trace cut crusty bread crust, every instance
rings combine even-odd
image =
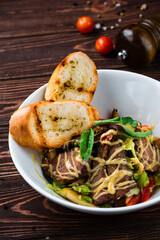
[[[91,127],[93,122],[99,119],[99,113],[94,107],[90,106],[83,102],[70,100],[68,101],[59,101],[55,102],[49,101],[44,101],[32,104],[22,108],[16,111],[12,116],[10,120],[10,132],[14,140],[22,146],[27,147],[33,149],[40,150],[46,148],[58,148],[73,137],[78,134]]]
[[[47,88],[46,87],[45,98],[47,100],[53,100],[57,101],[62,100],[76,100],[83,101],[89,104],[90,104],[97,86],[98,78],[96,67],[93,61],[85,54],[81,52],[74,52],[76,53],[69,54],[57,67],[53,73],[49,81]]]

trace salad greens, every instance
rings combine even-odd
[[[138,121],[134,120],[130,117],[125,117],[119,118],[121,117],[117,117],[115,118],[103,120],[97,121],[96,120],[93,124],[93,126],[99,126],[99,124],[103,125],[110,124],[118,124],[127,125],[131,125],[132,127],[136,127],[138,126],[138,122],[142,128],[142,124]]]
[[[79,195],[79,199],[85,202],[89,203],[93,203],[93,202],[92,198],[88,196],[83,196],[85,195],[81,196],[83,195]]]
[[[126,126],[124,125],[129,125],[135,128],[139,125],[138,124],[142,127],[142,125],[139,121],[135,120],[134,120],[130,117],[125,117],[119,118],[121,117],[117,117],[115,118],[104,120],[96,121],[93,123],[93,127],[101,126],[104,125],[109,124],[113,124],[121,126],[125,133],[124,133],[121,131],[124,136],[127,137],[137,139],[149,136],[152,132],[153,131],[149,130],[145,132],[135,132],[135,131],[130,129]],[[80,155],[83,160],[88,160],[91,154],[93,148],[94,140],[94,131],[92,128],[89,130],[84,131],[81,135],[80,146]]]
[[[136,129],[139,125],[142,129],[142,125],[138,120],[134,120],[130,117],[116,117],[114,118],[105,120],[95,121],[93,124],[93,129],[87,130],[82,132],[80,142],[79,140],[80,154],[81,158],[85,161],[89,160],[90,155],[94,156],[94,152],[98,150],[99,144],[101,145],[100,141],[94,142],[94,138],[96,135],[96,131],[100,128],[96,128],[94,133],[94,127],[101,126],[109,124],[114,124],[113,128],[118,129],[119,134],[122,140],[123,149],[125,153],[129,169],[133,173],[133,177],[137,185],[124,195],[127,197],[132,199],[129,200],[139,199],[136,197],[140,196],[142,202],[146,201],[150,195],[152,191],[150,187],[150,175],[141,167],[142,163],[139,160],[136,154],[135,142],[134,139],[138,139],[146,137],[153,133],[151,130],[145,132],[141,131],[136,131],[135,127]],[[75,197],[75,202],[79,201],[83,201],[82,203],[93,205],[93,202],[90,185],[81,182],[82,185],[78,185],[76,182],[71,185],[64,185],[57,181],[52,172],[52,167],[51,164],[48,170],[52,179],[53,179],[53,184],[47,184],[47,187],[51,189],[60,195],[67,198],[72,200],[72,202]],[[153,174],[152,182],[154,182],[154,186],[160,187],[160,167],[157,172]],[[100,205],[99,207],[108,208],[114,207],[115,203],[114,199],[113,201],[107,202]],[[138,203],[133,201],[132,205]],[[112,127],[112,125],[108,127]]]
[[[136,139],[142,138],[150,135],[152,132],[151,130],[144,132],[136,132],[132,130],[125,126],[126,125],[130,125],[134,128],[138,126],[139,123],[142,128],[142,124],[139,121],[135,120],[134,120],[130,117],[125,117],[119,118],[121,117],[115,117],[117,118],[107,119],[108,120],[95,121],[93,124],[94,127],[99,126],[105,125],[107,124],[111,124],[120,125],[127,134],[132,137]]]
[[[91,193],[91,189],[86,185],[81,185],[77,186],[73,186],[72,189],[77,192],[81,193],[85,195],[89,195]]]
[[[140,189],[142,189],[148,185],[149,183],[149,178],[146,171],[143,171],[141,175],[138,176],[137,183]]]

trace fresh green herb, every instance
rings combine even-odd
[[[79,186],[73,186],[72,189],[77,192],[87,195],[89,195],[91,193],[91,189],[86,185],[81,185]]]
[[[146,171],[144,171],[144,173],[143,171],[141,175],[139,175],[139,179],[138,177],[137,183],[140,189],[142,189],[148,185],[149,183],[149,179]]]
[[[151,130],[144,132],[135,132],[132,130],[123,125],[122,126],[126,133],[135,139],[143,138],[148,136],[153,133],[152,132]]]
[[[94,121],[93,125],[94,127],[102,125],[111,124],[121,123],[120,122],[120,118],[118,117],[114,118],[105,120],[95,121]]]
[[[81,135],[80,146],[80,155],[82,159],[86,161],[87,160],[88,160],[91,154],[94,142],[94,132],[92,128],[89,130],[84,131]]]
[[[133,139],[133,137],[126,133],[119,130],[119,133],[122,138],[123,141],[125,138],[129,138]]]
[[[85,202],[89,203],[93,203],[93,201],[91,197],[82,195],[79,195],[79,199]]]
[[[137,121],[138,120],[133,120],[132,125],[132,127],[136,128],[138,126],[138,122],[139,124],[142,129],[142,126],[141,122]]]
[[[133,121],[134,120],[130,117],[124,117],[120,118],[120,123],[124,125],[132,125]],[[138,125],[138,124],[137,123],[137,125]]]
[[[114,124],[121,125],[121,126],[126,133],[127,133],[126,136],[128,135],[129,138],[129,136],[135,139],[137,139],[149,136],[152,132],[151,130],[144,132],[136,132],[132,130],[125,126],[126,125],[130,125],[135,128],[136,127],[137,127],[139,123],[142,128],[142,124],[139,121],[135,120],[134,120],[130,117],[125,117],[119,118],[121,117],[115,117],[117,118],[110,119],[99,121],[95,121],[93,124],[94,127],[102,125],[110,124]]]
[[[85,130],[87,131],[82,132],[80,142],[79,141],[80,148],[80,152],[81,158],[83,155],[84,154],[85,154],[87,150],[88,144],[88,139],[90,134],[90,130]]]
[[[131,125],[133,127],[137,127],[139,123],[142,128],[142,125],[139,121],[135,120],[134,120],[130,117],[125,117],[119,118],[121,117],[115,117],[117,118],[107,119],[108,120],[95,121],[93,124],[94,128],[96,126],[110,124],[114,124],[118,123],[124,125]]]
[[[137,128],[138,124],[142,127],[142,125],[139,121],[135,120],[134,120],[130,117],[123,117],[121,118],[120,119],[120,123],[123,125],[130,125],[135,128],[136,126]]]

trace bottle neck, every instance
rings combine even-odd
[[[146,19],[142,20],[139,24],[146,28],[152,35],[155,41],[157,48],[158,49],[160,49],[160,14],[155,17],[151,19]]]

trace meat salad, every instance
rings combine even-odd
[[[138,203],[147,201],[160,184],[160,139],[154,136],[151,128],[129,117],[120,118],[115,109],[112,114],[113,118],[94,122],[92,128],[84,132],[80,135],[75,136],[69,141],[63,145],[58,149],[43,150],[41,153],[42,163],[42,167],[44,175],[50,183],[46,185],[55,192],[71,201],[82,205],[94,207],[113,207],[130,206]]]

